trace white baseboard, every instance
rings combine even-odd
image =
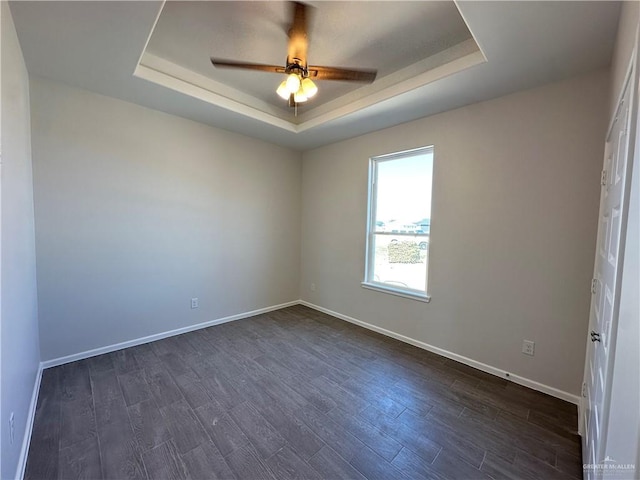
[[[580,397],[558,389],[521,376],[516,375],[497,368],[423,342],[374,325],[357,319],[319,306],[300,299],[300,304],[379,333],[459,362],[490,374],[512,381],[516,383],[561,399],[580,406]]]
[[[27,413],[27,422],[25,428],[24,436],[17,467],[15,478],[19,480],[22,480],[24,477],[28,455],[34,422],[43,369],[42,363],[40,363],[37,373],[28,412]]]
[[[257,315],[299,304],[299,299],[294,301],[272,306],[221,318],[193,325],[159,333],[119,343],[105,346],[90,350],[45,361],[41,363],[43,369],[49,368],[84,359],[131,347],[139,345],[209,327]]]

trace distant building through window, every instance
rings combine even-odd
[[[433,146],[432,146],[370,158],[367,247],[366,270],[363,286],[428,301],[428,272],[431,223],[432,175],[433,171],[434,151]]]

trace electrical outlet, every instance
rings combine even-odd
[[[12,446],[14,442],[15,432],[15,425],[14,412],[11,412],[9,420],[10,434],[10,443]]]
[[[197,298],[192,298],[191,301],[191,309],[197,309],[199,306],[199,299]]]
[[[527,355],[534,356],[535,350],[535,343],[532,341],[527,340],[523,340],[522,351],[522,353]]]
[[[315,291],[316,289],[316,285],[315,283],[311,283],[310,288],[311,291]]]

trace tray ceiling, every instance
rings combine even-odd
[[[309,64],[378,70],[378,77],[373,85],[336,81],[318,81],[319,92],[315,97],[295,110],[274,93],[284,75],[261,72],[214,68],[210,61],[211,56],[255,63],[284,65],[286,61],[288,24],[290,16],[289,2],[167,1],[163,6],[141,58],[135,75],[214,104],[291,131],[301,131],[311,125],[315,126],[421,86],[443,76],[485,60],[453,1],[423,2],[410,1],[378,2],[317,2],[311,7]],[[437,68],[449,66],[438,73]],[[453,69],[450,64],[459,61]]]

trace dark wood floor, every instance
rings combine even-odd
[[[576,407],[572,405],[301,306],[296,306],[50,369],[44,370],[26,472],[26,479],[170,478],[307,479],[502,479],[547,479],[582,478]]]

